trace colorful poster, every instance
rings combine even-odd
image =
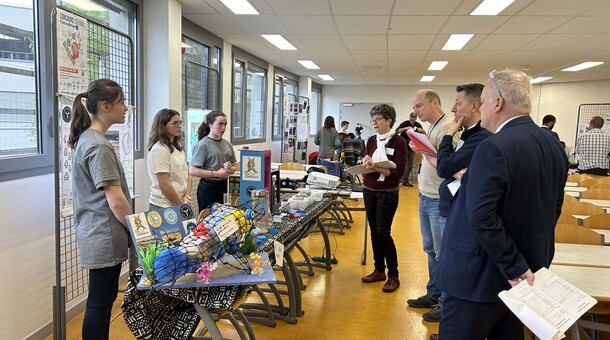
[[[58,92],[66,94],[72,94],[76,95],[87,90],[88,82],[87,71],[88,49],[88,20],[57,8],[57,51]]]
[[[126,114],[125,115],[125,122],[122,124],[115,124],[110,127],[106,133],[106,138],[113,146],[118,158],[122,165],[124,170],[131,197],[132,199],[134,196],[134,185],[133,150],[133,140],[134,128],[133,124],[134,108],[128,105]]]

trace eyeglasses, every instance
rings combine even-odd
[[[175,126],[182,126],[183,122],[182,120],[179,120],[175,121],[171,121],[167,123]]]
[[[500,71],[494,70],[489,73],[489,77],[494,83],[499,93],[500,97],[504,97],[503,96],[501,92],[497,82],[495,78],[495,74],[500,73],[498,72]]]
[[[370,119],[370,123],[376,123],[374,122],[378,123],[382,120],[385,120],[385,118],[379,117],[380,118],[375,118],[371,120]]]

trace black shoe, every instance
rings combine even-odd
[[[423,314],[422,316],[425,321],[432,322],[440,322],[442,315],[442,307],[438,304],[434,306],[433,306],[431,310],[430,311]]]
[[[417,308],[425,308],[432,307],[438,304],[438,301],[434,299],[427,294],[422,296],[421,296],[416,299],[411,299],[407,300],[407,304],[412,307]]]
[[[412,186],[414,185],[409,182],[402,182],[402,185],[405,186],[410,187],[414,187]]]

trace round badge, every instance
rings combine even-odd
[[[164,214],[165,220],[170,224],[175,224],[178,220],[178,216],[176,212],[173,209],[169,208],[167,209],[165,209]]]
[[[191,206],[187,204],[183,204],[180,208],[180,213],[184,220],[185,219],[189,219],[193,217],[193,211]]]
[[[156,211],[150,211],[147,216],[147,220],[150,226],[155,227],[155,228],[160,226],[162,221],[161,215]]]

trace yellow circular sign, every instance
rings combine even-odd
[[[156,211],[150,211],[147,216],[147,220],[150,226],[154,227],[156,228],[160,226],[162,221],[161,215]]]

